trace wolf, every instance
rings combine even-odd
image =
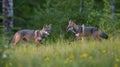
[[[84,37],[92,36],[93,37],[95,41],[100,41],[100,37],[105,38],[103,39],[108,39],[108,35],[101,31],[98,27],[99,26],[93,27],[89,27],[91,26],[87,27],[83,26],[85,25],[80,26],[78,25],[74,22],[70,20],[66,29],[67,33],[68,31],[72,31],[75,35],[75,37],[71,40],[73,41],[77,40],[81,40],[83,36]]]
[[[49,35],[50,35],[51,28],[51,24],[47,25],[44,25],[42,29],[40,30],[34,30],[26,29],[20,30],[14,34],[13,38],[10,40],[9,44],[11,44],[15,45],[21,41],[22,40],[26,43],[27,41],[32,40],[38,45],[42,45],[43,44],[42,41],[43,39]],[[25,45],[26,45],[27,44],[25,44]]]

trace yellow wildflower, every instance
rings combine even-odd
[[[94,41],[93,40],[92,45],[96,45],[96,42]]]
[[[65,60],[64,63],[65,64],[67,64],[69,62]]]
[[[117,42],[117,44],[120,44],[120,42]]]
[[[74,57],[75,58],[73,54],[71,54],[64,62],[64,64],[66,64],[73,61]]]
[[[115,59],[116,62],[120,62],[120,59],[118,58]]]
[[[93,56],[89,56],[89,59],[92,60],[93,58]]]
[[[84,53],[79,57],[83,58],[87,58],[88,56],[88,54],[86,53]]]
[[[6,63],[5,67],[9,67],[8,63]]]
[[[106,53],[107,51],[106,50],[102,50],[102,53]]]
[[[46,58],[44,59],[46,62],[50,61],[50,57],[46,56],[48,57],[44,57]]]
[[[118,64],[114,64],[114,67],[118,67]]]
[[[73,54],[72,53],[69,57],[69,59],[73,60],[75,58]]]
[[[110,37],[110,41],[113,41],[113,37]]]
[[[33,50],[31,51],[35,51],[35,47],[30,48]]]

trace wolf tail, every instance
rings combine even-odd
[[[12,37],[11,37],[8,43],[8,45],[12,44],[15,40],[16,36],[16,34]]]
[[[100,30],[99,36],[105,39],[108,39],[108,35],[101,31]]]

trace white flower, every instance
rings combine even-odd
[[[4,45],[5,48],[8,48],[8,45]]]
[[[7,55],[4,53],[2,56],[2,58],[7,58]]]

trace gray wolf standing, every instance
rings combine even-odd
[[[27,29],[21,30],[15,33],[14,37],[13,37],[9,43],[9,44],[13,43],[13,45],[15,45],[21,41],[22,39],[25,43],[26,42],[30,40],[34,40],[34,41],[37,45],[41,45],[43,43],[41,41],[46,37],[49,35],[50,35],[51,28],[51,24],[47,25],[44,25],[42,29],[43,30],[31,30]]]
[[[75,39],[74,37],[72,41],[82,39],[82,37],[86,37],[91,36],[95,39],[93,40],[99,41],[101,36],[102,38],[107,39],[108,39],[108,35],[107,35],[103,32],[97,27],[85,27],[84,25],[80,26],[78,25],[74,22],[70,20],[66,30],[68,33],[68,31],[72,31],[75,35]]]

